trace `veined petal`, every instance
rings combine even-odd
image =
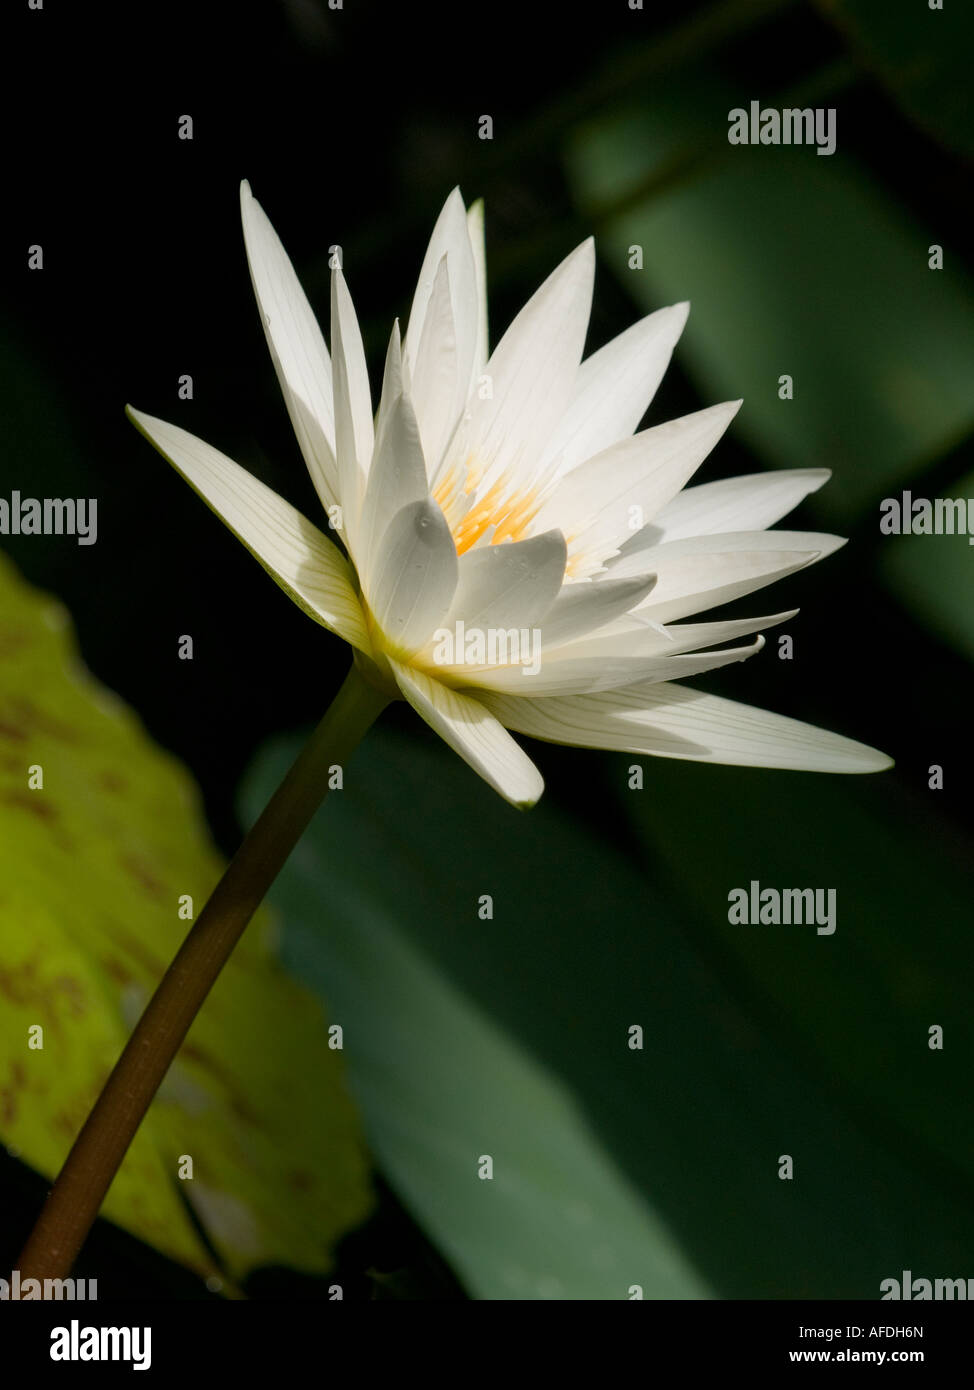
[[[421,502],[428,497],[427,473],[417,422],[410,399],[401,391],[383,416],[377,437],[374,458],[366,486],[366,493],[355,541],[355,554],[364,591],[370,592],[371,578],[377,568],[379,547],[395,515],[410,504]]]
[[[552,273],[521,310],[493,352],[485,368],[491,393],[474,392],[467,413],[444,456],[441,474],[451,468],[466,469],[472,483],[486,490],[502,475],[521,477],[527,486],[534,480],[550,433],[567,405],[580,361],[590,312],[594,271],[594,251],[591,238],[575,250]]]
[[[394,676],[405,698],[428,724],[496,791],[515,806],[526,809],[534,805],[543,791],[543,779],[532,762],[501,724],[474,698],[447,687],[413,668],[390,661]]]
[[[451,297],[448,257],[444,255],[437,270],[425,315],[423,329],[411,367],[412,396],[421,432],[424,452],[434,473],[466,400],[470,373],[469,362],[460,370],[457,336]]]
[[[639,684],[643,686],[683,679],[747,659],[760,651],[766,642],[759,636],[750,645],[714,652],[667,655],[641,656],[627,652],[596,657],[545,655],[539,671],[535,672],[520,665],[466,668],[470,686],[485,690],[516,695],[529,699],[596,692]]]
[[[717,481],[685,489],[670,501],[647,528],[645,536],[635,535],[622,550],[623,556],[634,550],[699,535],[762,530],[773,525],[797,506],[805,497],[819,489],[832,476],[829,469],[801,469],[797,470],[776,470]]]
[[[474,357],[469,388],[471,393],[478,378],[485,368],[488,356],[488,311],[483,199],[478,199],[467,211],[467,227],[474,261],[477,302],[477,312]]]
[[[796,609],[764,617],[693,624],[662,626],[640,620],[639,616],[622,618],[608,627],[583,638],[546,651],[545,660],[561,660],[585,658],[598,661],[610,661],[623,658],[667,657],[695,651],[748,636],[796,616]],[[680,678],[674,670],[673,678]]]
[[[455,333],[455,351],[459,384],[456,402],[457,415],[464,404],[471,379],[478,338],[479,294],[475,254],[470,235],[467,214],[459,189],[454,187],[439,215],[422,265],[410,312],[404,344],[404,356],[413,377],[417,369],[422,341],[433,300],[436,281],[443,258],[447,258],[451,310]],[[414,393],[417,397],[417,410],[426,443],[425,418],[420,408],[414,382]]]
[[[376,416],[375,429],[376,447],[382,432],[383,426],[387,416],[404,390],[405,382],[399,321],[395,319],[386,354],[378,411]]]
[[[372,651],[361,608],[353,587],[350,568],[336,546],[285,500],[229,458],[181,428],[127,407],[129,418],[196,491],[292,599],[310,616],[368,655]]]
[[[672,651],[685,652],[709,647],[719,642],[730,641],[779,624],[797,616],[799,609],[793,609],[762,617],[694,624],[679,624],[667,626],[666,631],[673,644]]]
[[[561,588],[564,574],[566,549],[564,539],[560,532],[552,531],[520,542],[482,547],[460,556],[458,585],[450,616],[464,619],[467,624],[485,627],[532,626],[541,620],[550,608]]]
[[[846,542],[841,538],[815,533],[768,532],[724,533],[714,537],[694,537],[629,554],[609,571],[613,579],[632,569],[652,569],[658,575],[656,587],[636,611],[656,622],[668,623],[678,618],[723,604],[798,570],[831,553]]]
[[[441,624],[449,610],[457,584],[457,557],[453,539],[442,513],[433,500],[427,497],[402,508],[390,522],[376,552],[376,562],[367,597],[373,614],[385,638],[399,654],[410,655],[422,646],[435,628]]]
[[[648,574],[615,580],[607,579],[564,586],[544,619],[542,640],[545,647],[557,647],[598,631],[628,613],[649,595],[656,583],[656,575]],[[648,627],[655,631],[661,631],[653,624],[635,620],[631,626],[641,631]]]
[[[370,389],[363,343],[353,304],[341,269],[332,270],[331,289],[331,323],[337,466],[345,526],[353,544],[366,481],[374,446],[374,430]]]
[[[560,471],[565,473],[622,439],[632,435],[654,397],[687,319],[690,304],[683,302],[654,312],[630,327],[581,363],[568,409],[554,433],[545,457],[553,459],[561,455]]]
[[[338,500],[339,492],[336,461],[331,361],[318,324],[288,256],[260,204],[253,198],[248,182],[242,182],[240,192],[242,224],[250,274],[268,346],[298,443],[319,497],[326,510]]]
[[[633,534],[631,523],[634,507],[648,523],[678,492],[715,446],[742,404],[738,401],[713,406],[643,431],[621,441],[577,466],[559,481],[556,490],[540,510],[535,523],[542,527],[556,526],[563,530],[573,550],[599,557],[616,552]]]
[[[786,717],[674,684],[668,684],[546,700],[531,700],[484,694],[481,702],[508,728],[551,742],[725,764],[840,773],[878,772],[892,765],[892,760],[874,748]]]

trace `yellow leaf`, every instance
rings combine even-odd
[[[181,764],[154,746],[130,710],[92,679],[77,660],[68,618],[58,603],[30,588],[0,554],[0,1137],[14,1153],[50,1177],[57,1171],[131,1028],[191,924],[178,913],[198,913],[223,868],[207,834],[196,787]],[[340,1051],[331,1050],[320,1006],[275,963],[266,914],[257,915],[192,1028],[111,1189],[102,1213],[175,1260],[210,1275],[214,1264],[185,1207],[188,1202],[233,1280],[259,1265],[284,1264],[310,1272],[327,1271],[333,1242],[363,1219],[372,1205],[366,1160],[356,1115],[344,1089]]]

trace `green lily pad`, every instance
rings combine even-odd
[[[64,609],[20,580],[9,560],[0,555],[0,1135],[11,1150],[50,1178],[56,1173],[141,1009],[190,926],[179,910],[198,912],[222,869],[207,833],[196,788],[181,765],[153,745],[130,711],[79,665]],[[358,1121],[344,1087],[340,1053],[331,1049],[320,1005],[284,973],[274,958],[269,918],[264,913],[253,922],[191,1031],[110,1190],[102,1214],[172,1258],[210,1275],[215,1263],[188,1214],[191,1208],[230,1276],[237,1280],[257,1265],[286,1264],[315,1273],[329,1269],[334,1241],[363,1218],[372,1202]]]

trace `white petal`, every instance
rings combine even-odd
[[[553,531],[518,542],[479,547],[460,556],[458,585],[451,609],[450,620],[462,619],[467,627],[489,628],[533,627],[546,616],[561,588],[565,569],[566,547],[561,532]]]
[[[601,579],[595,582],[565,585],[543,620],[543,642],[546,647],[560,646],[603,628],[628,613],[651,592],[656,582],[656,576],[651,574],[619,579]],[[647,623],[634,620],[633,626],[646,627]]]
[[[473,482],[485,488],[505,472],[529,484],[535,479],[544,447],[569,398],[583,348],[591,302],[595,252],[590,238],[563,261],[521,310],[493,352],[484,370],[490,385],[489,399],[476,390],[469,404],[469,418],[464,420],[445,455],[441,472],[449,472],[451,465],[463,471],[469,459]]]
[[[651,402],[664,375],[687,318],[689,303],[680,303],[655,312],[630,327],[581,363],[568,409],[554,433],[546,456],[552,458],[562,455],[561,471],[566,472],[634,432]]]
[[[657,575],[657,585],[637,611],[655,622],[668,622],[733,600],[798,570],[831,553],[846,542],[841,538],[815,533],[767,532],[727,533],[712,537],[693,537],[629,554],[608,571],[613,579],[630,571],[652,569]]]
[[[677,652],[692,651],[726,641],[731,641],[792,619],[800,610],[794,609],[763,617],[693,624],[679,624],[667,626],[666,631],[673,644],[672,651]]]
[[[466,400],[469,384],[469,364],[460,374],[457,337],[452,305],[448,261],[444,255],[437,271],[426,311],[422,335],[411,367],[412,397],[422,436],[424,453],[434,473]]]
[[[653,520],[650,532],[642,545],[635,536],[627,549],[646,548],[646,544],[659,544],[696,535],[761,530],[773,525],[792,510],[807,496],[821,487],[832,474],[826,469],[803,469],[799,470],[776,470],[717,481],[686,489],[671,501]]]
[[[333,270],[331,284],[331,334],[338,475],[346,529],[353,539],[364,494],[364,486],[374,447],[374,431],[370,389],[363,343],[353,304],[341,270]]]
[[[522,809],[533,806],[543,791],[543,780],[536,767],[503,727],[478,700],[447,687],[412,668],[391,662],[394,675],[405,698],[428,724],[495,790],[508,801]]]
[[[541,507],[535,523],[542,528],[559,527],[577,551],[599,556],[616,551],[632,536],[633,509],[637,507],[646,523],[671,501],[711,451],[739,409],[741,401],[714,406],[642,431],[621,441],[584,462],[560,480],[551,498]]]
[[[360,605],[354,591],[350,567],[335,546],[297,510],[243,468],[206,443],[178,427],[127,407],[128,415],[144,435],[160,451],[297,604],[313,618],[368,655],[372,650]]]
[[[736,640],[793,618],[798,613],[795,609],[764,617],[694,624],[681,624],[665,626],[645,622],[639,615],[627,615],[600,631],[578,640],[546,651],[546,661],[584,658],[606,661],[628,658],[661,657],[677,655]]]
[[[753,643],[724,651],[656,656],[640,656],[626,652],[616,655],[589,657],[545,655],[539,671],[516,665],[466,668],[470,684],[480,689],[516,695],[531,699],[561,695],[581,694],[632,686],[637,683],[648,686],[654,683],[684,679],[746,659],[758,653],[764,646],[764,638],[759,636]]]
[[[865,745],[776,714],[677,685],[668,684],[642,689],[621,689],[594,695],[535,701],[484,694],[482,701],[506,727],[546,741],[716,763],[827,772],[860,773],[879,771],[892,765],[891,758]]]
[[[375,428],[376,446],[381,435],[385,419],[403,391],[405,385],[404,366],[402,354],[399,320],[395,319],[385,359],[379,406],[376,417]]]
[[[415,372],[419,358],[420,346],[433,296],[436,278],[443,258],[447,256],[450,287],[450,300],[456,333],[456,356],[460,378],[459,409],[463,404],[472,374],[478,336],[479,296],[475,255],[469,232],[467,215],[459,189],[455,188],[449,196],[437,220],[422,266],[412,304],[404,345],[404,355],[411,373]],[[420,413],[421,426],[425,427],[425,420]]]
[[[467,213],[467,226],[474,261],[477,298],[477,320],[474,357],[470,383],[471,392],[477,379],[485,368],[488,356],[488,314],[484,216],[484,204],[481,198],[471,205]]]
[[[453,539],[442,513],[433,500],[428,497],[403,507],[391,521],[377,549],[374,570],[367,595],[373,615],[387,640],[402,654],[411,654],[421,646],[448,613],[457,584],[457,557]]]
[[[415,414],[408,396],[402,391],[383,416],[376,442],[375,454],[366,486],[366,494],[355,542],[355,555],[363,587],[367,593],[371,588],[371,577],[376,571],[384,536],[394,517],[409,504],[421,502],[428,497],[427,472]]]
[[[240,190],[243,233],[252,282],[267,342],[295,433],[317,493],[326,509],[338,501],[338,478],[335,457],[335,438],[331,364],[321,331],[291,263],[268,218],[244,181]]]

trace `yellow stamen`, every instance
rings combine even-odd
[[[461,485],[459,469],[455,466],[437,483],[433,495],[450,524],[458,555],[462,555],[479,541],[491,527],[496,527],[490,544],[524,539],[540,506],[541,498],[536,487],[512,492],[509,480],[501,478],[462,515],[457,516],[460,493],[474,491],[469,460],[464,470],[466,481]]]

